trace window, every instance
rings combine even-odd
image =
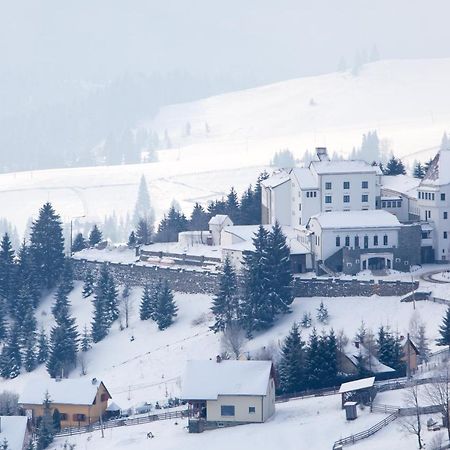
[[[332,188],[332,183],[330,182],[326,182],[325,185],[325,189],[327,190],[331,190]]]
[[[383,238],[383,245],[387,246],[388,244],[388,235],[384,235]]]
[[[445,193],[441,193],[440,195],[441,201],[445,201],[446,198]]]
[[[362,181],[362,189],[368,189],[368,181]]]
[[[109,397],[107,393],[102,393],[101,396],[101,402],[103,402],[108,401]]]
[[[299,207],[299,211],[301,211],[302,210],[302,206],[300,202]]]
[[[355,248],[359,248],[359,236],[355,236],[354,240]]]
[[[325,203],[332,203],[332,196],[330,195],[326,195],[325,198]]]
[[[310,193],[308,190],[306,193],[306,197],[309,198],[310,197]]]
[[[345,238],[345,246],[348,247],[350,246],[350,238],[351,237],[347,236]]]
[[[336,247],[340,247],[341,243],[340,236],[336,236]]]
[[[68,419],[68,415],[65,413],[60,413],[60,420],[63,421],[67,421]]]
[[[235,406],[233,405],[221,405],[221,416],[235,416]]]
[[[373,238],[373,244],[374,246],[378,246],[378,235],[374,235]]]
[[[392,202],[391,201],[387,201],[387,208],[391,208],[392,206]]]
[[[252,414],[256,413],[256,408],[254,406],[250,406],[248,409],[249,414]]]
[[[397,207],[400,208],[401,208],[401,205],[402,203],[400,199],[398,202],[397,200]]]
[[[317,191],[313,191],[315,192],[312,194],[314,194],[314,198],[318,197],[317,196]]]
[[[448,238],[448,234],[447,231],[444,231],[443,234],[443,238],[446,239]]]
[[[435,199],[435,195],[433,192],[431,195],[433,202]]]
[[[343,188],[346,189],[350,189],[350,182],[348,181],[344,181],[343,184]]]
[[[366,202],[364,203],[368,202],[368,196],[367,194],[363,194],[362,197],[362,202]]]
[[[76,422],[83,422],[87,419],[86,418],[85,414],[73,414],[73,421]]]
[[[382,201],[382,208],[386,208],[386,201]]]
[[[364,248],[367,249],[369,245],[369,239],[367,235],[365,236],[364,237]]]
[[[346,203],[350,203],[350,195],[344,195],[343,198],[343,202]]]
[[[449,212],[445,211],[443,213],[443,219],[448,219],[448,213]]]

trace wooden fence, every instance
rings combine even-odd
[[[102,424],[99,422],[85,426],[65,428],[54,435],[57,437],[87,433],[98,430],[105,429],[127,426],[138,425],[148,423],[160,420],[166,420],[178,418],[185,418],[189,416],[189,409],[167,412],[159,414],[154,414],[133,418],[124,418],[107,421]]]

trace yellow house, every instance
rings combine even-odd
[[[51,379],[40,381],[35,381],[29,384],[19,398],[19,404],[26,412],[28,417],[36,424],[37,419],[43,415],[43,401],[47,392],[51,402],[52,412],[57,409],[61,415],[61,428],[77,426],[82,426],[97,422],[106,410],[108,401],[111,397],[103,382],[96,379],[80,378],[78,379]]]
[[[188,361],[185,375],[183,379],[182,399],[189,402],[190,416],[214,424],[229,423],[227,424],[262,423],[269,419],[275,412],[275,394],[274,371],[272,361],[259,361],[221,360],[218,356],[217,361],[208,360],[204,361]]]

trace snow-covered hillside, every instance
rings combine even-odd
[[[167,131],[175,147],[180,149],[180,153],[194,155],[209,154],[237,161],[242,165],[255,164],[267,164],[275,151],[287,147],[299,158],[306,149],[313,150],[315,146],[326,145],[332,150],[347,156],[353,147],[360,145],[362,133],[376,129],[380,137],[388,141],[390,149],[399,156],[408,156],[411,161],[415,158],[428,159],[434,152],[444,131],[449,127],[450,120],[449,97],[450,58],[430,60],[387,60],[364,65],[357,77],[349,72],[295,79],[253,89],[216,96],[191,103],[170,106],[162,109],[155,119],[141,123],[163,134]],[[191,127],[190,136],[186,136],[186,123]]]

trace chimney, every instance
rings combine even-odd
[[[325,147],[316,147],[316,154],[320,162],[321,161],[330,161],[330,159],[327,152],[327,148]]]
[[[97,383],[97,379],[96,378],[92,378],[92,385],[96,385]]]
[[[216,361],[217,363],[221,363],[222,359],[220,355],[217,355],[216,357]]]
[[[356,348],[359,349],[360,347],[360,342],[359,341],[355,341],[354,343]]]

